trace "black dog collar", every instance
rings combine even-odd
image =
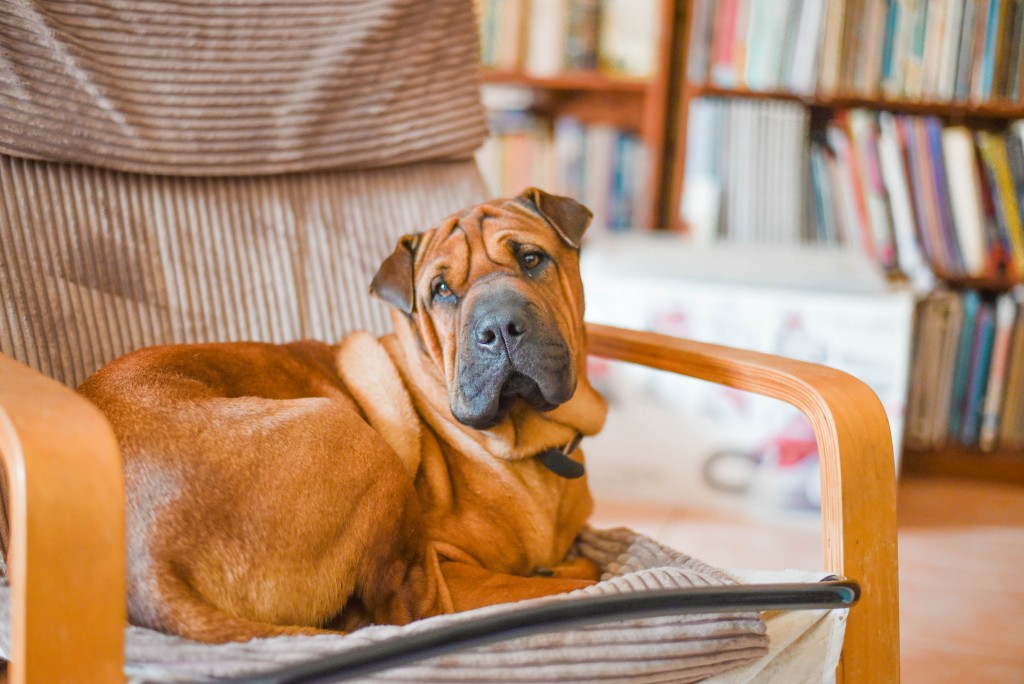
[[[537,456],[545,467],[555,474],[567,479],[576,479],[582,476],[585,471],[583,464],[569,457],[578,447],[583,435],[578,432],[575,437],[562,449],[554,447],[542,452]]]

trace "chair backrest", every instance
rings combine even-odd
[[[401,234],[416,231],[485,196],[472,155],[487,133],[479,93],[476,26],[471,0],[310,0],[306,2],[157,2],[10,0],[0,2],[5,24],[0,41],[0,350],[74,387],[103,363],[132,349],[158,343],[248,339],[275,341],[304,338],[332,340],[357,327],[383,333],[388,324],[383,307],[366,292],[373,272]]]

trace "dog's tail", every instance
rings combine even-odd
[[[160,616],[157,620],[158,624],[141,625],[197,641],[208,643],[242,642],[255,638],[267,638],[281,636],[289,636],[329,634],[339,634],[339,632],[315,627],[270,624],[232,615],[207,602],[184,581],[174,579],[162,583],[165,594]]]

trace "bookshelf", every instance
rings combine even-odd
[[[687,177],[688,145],[696,148],[702,141],[688,129],[701,126],[700,103],[716,101],[726,108],[788,104],[803,112],[805,156],[815,149],[835,150],[829,127],[850,129],[849,112],[870,111],[865,121],[886,117],[900,137],[908,210],[913,229],[909,233],[938,286],[960,297],[977,296],[994,310],[996,301],[1024,281],[1024,264],[1014,260],[1012,240],[1007,236],[1001,258],[991,256],[992,234],[1012,231],[1010,201],[1004,202],[996,167],[982,151],[982,136],[1007,136],[1013,122],[1024,118],[1024,3],[1017,0],[943,0],[926,3],[895,3],[878,0],[695,0],[681,3],[679,50],[684,54],[675,67],[674,129],[666,134],[664,225],[685,233],[697,229],[682,217],[687,183],[704,180]],[[1024,483],[1024,445],[1018,441],[1013,447],[965,445],[963,439],[946,436],[904,447],[903,472],[909,475],[933,475]],[[962,234],[953,233],[955,262],[940,260],[940,224],[956,228],[962,223],[952,197],[972,175],[983,190],[976,209],[987,234],[984,269],[967,268]],[[950,127],[964,132],[978,169],[969,175],[936,161],[952,154],[942,137]],[[803,231],[802,239],[821,234],[822,196],[811,159],[806,196],[801,198],[805,221],[818,222],[818,233]],[[919,199],[910,168],[935,153],[933,167],[921,164],[919,174],[949,194],[937,195],[941,210]],[[896,207],[882,160],[874,167],[881,175],[888,225],[894,230]],[[1024,217],[1024,170],[1012,169],[1017,191],[1017,222]],[[861,186],[862,227],[871,225],[868,180],[855,179]],[[920,126],[921,141],[938,139],[938,152],[903,142]],[[819,32],[809,54],[799,44],[807,30]],[[818,59],[809,74],[799,56],[812,54]],[[896,277],[902,266],[894,256],[888,270]],[[779,71],[772,74],[761,68],[775,58]],[[876,155],[882,157],[880,137],[872,138]],[[1024,305],[1018,305],[1017,317],[1024,317]],[[850,134],[851,150],[860,142]]]
[[[522,35],[518,38],[518,54],[495,59],[501,64],[482,67],[481,74],[484,85],[513,86],[530,89],[535,99],[528,110],[551,127],[559,118],[570,117],[587,125],[604,125],[635,134],[643,146],[645,158],[641,175],[644,179],[631,221],[636,227],[647,228],[665,225],[668,207],[664,192],[670,171],[666,164],[672,93],[680,51],[678,46],[680,21],[684,0],[645,0],[650,2],[656,36],[646,36],[646,43],[651,44],[652,56],[650,67],[644,75],[617,73],[614,68],[559,68],[539,74],[530,68],[526,54],[528,39]],[[481,0],[478,10],[484,20],[483,39],[487,44],[486,12],[494,9],[487,4],[506,7],[523,26],[519,32],[528,31],[530,3],[526,0],[503,0],[497,3]],[[545,12],[556,6],[563,9],[574,4],[595,7],[605,5],[597,0],[562,0],[535,4]],[[630,6],[620,0],[620,7]]]

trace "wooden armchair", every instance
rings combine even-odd
[[[0,42],[0,299],[0,452],[6,477],[3,502],[9,526],[0,525],[11,592],[11,682],[121,681],[124,655],[124,496],[118,448],[103,415],[70,389],[105,362],[137,347],[171,341],[333,339],[356,327],[384,332],[385,311],[364,294],[373,270],[399,237],[483,198],[483,188],[470,155],[487,131],[477,92],[475,23],[468,0],[305,3],[300,10],[283,3],[175,5],[176,14],[144,2],[129,10],[113,0],[67,3],[45,0],[0,2],[5,25]],[[860,381],[828,368],[722,347],[594,325],[589,328],[590,352],[710,380],[789,401],[809,416],[816,430],[822,462],[824,569],[859,580],[864,593],[849,617],[840,676],[846,682],[897,682],[899,669],[895,496],[892,447],[885,415],[876,397]]]

